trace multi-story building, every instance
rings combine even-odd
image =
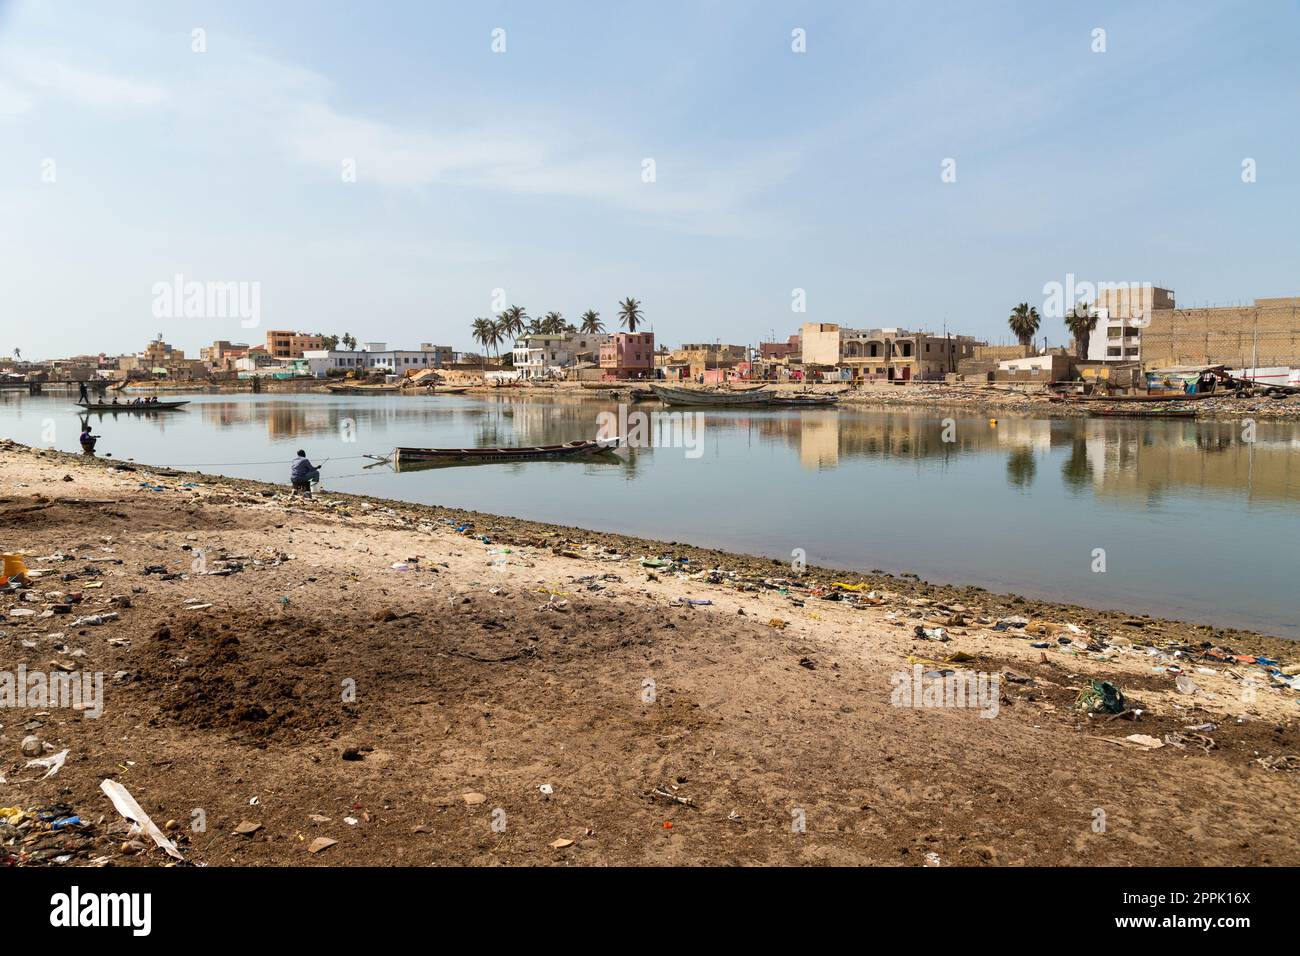
[[[784,342],[762,342],[759,346],[759,358],[770,362],[793,361],[799,358],[801,350],[801,338],[799,334],[793,334]]]
[[[332,372],[348,372],[398,374],[431,368],[442,368],[452,364],[451,360],[454,354],[450,347],[422,343],[420,350],[388,350],[386,342],[368,342],[362,350],[309,350],[302,355],[311,374],[316,377],[324,377]]]
[[[722,369],[732,369],[749,360],[749,350],[746,346],[715,343],[692,344],[687,342],[679,348],[670,352],[663,365],[684,369],[684,376],[691,378],[698,378],[713,370]]]
[[[552,377],[561,374],[563,369],[583,363],[595,363],[599,361],[600,350],[611,338],[610,334],[576,332],[557,334],[530,334],[520,337],[515,343],[512,354],[514,367],[521,377],[532,379]]]
[[[852,329],[830,323],[806,323],[801,328],[802,363],[806,369],[833,370],[842,381],[909,381],[942,379],[947,373],[956,371],[958,363],[972,356],[976,347],[985,344],[968,335],[937,335],[929,332],[904,330],[900,328]]]
[[[1142,338],[1156,311],[1174,309],[1174,297],[1172,291],[1140,283],[1118,283],[1110,286],[1102,284],[1090,309],[1099,321],[1089,336],[1087,360],[1098,362],[1130,362],[1142,360]]]
[[[649,332],[635,333],[620,332],[612,335],[600,348],[600,365],[605,379],[633,379],[654,377],[654,334]]]
[[[287,330],[268,330],[266,336],[266,349],[271,356],[278,359],[303,358],[305,351],[323,350],[325,346],[324,336],[316,334],[309,334]]]

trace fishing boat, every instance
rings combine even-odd
[[[1097,402],[1102,403],[1151,403],[1174,402],[1190,402],[1230,396],[1231,392],[1215,390],[1217,392],[1188,394],[1180,392],[1120,395],[1087,395],[1067,397],[1053,397],[1048,400],[1054,402],[1079,403]]]
[[[442,386],[438,385],[432,387],[429,391],[433,394],[456,395],[463,394],[468,390],[469,386]]]
[[[392,463],[400,469],[402,465],[425,464],[467,463],[576,457],[612,451],[620,445],[620,439],[613,438],[570,442],[558,445],[472,448],[429,448],[399,447],[393,450]]]
[[[774,395],[771,400],[771,404],[778,406],[795,407],[818,407],[833,406],[839,402],[838,396],[833,394],[795,394],[793,395]]]
[[[1097,408],[1088,410],[1088,414],[1093,417],[1157,418],[1194,418],[1196,414],[1195,409],[1134,407],[1124,408]]]
[[[357,395],[378,394],[395,394],[400,390],[400,385],[362,385],[326,384],[327,390],[335,394]]]
[[[596,382],[585,382],[580,382],[581,388],[588,390],[619,390],[629,388],[631,383],[615,381],[607,382],[602,381]]]
[[[758,389],[741,392],[705,390],[652,385],[651,388],[656,396],[670,405],[693,406],[767,406],[772,404],[772,393]]]
[[[178,401],[160,401],[155,403],[141,404],[119,403],[75,403],[85,411],[102,412],[150,412],[175,410],[190,403],[187,399]]]

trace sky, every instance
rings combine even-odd
[[[408,349],[426,341],[469,350],[471,321],[509,303],[576,321],[591,308],[613,329],[620,299],[636,296],[659,343],[781,341],[805,322],[954,331],[1011,342],[1005,319],[1019,301],[1043,307],[1050,282],[1148,282],[1174,290],[1179,305],[1229,304],[1300,292],[1300,56],[1300,6],[1293,2],[1005,3],[726,2],[654,3],[208,2],[77,3],[0,0],[0,356],[19,348],[24,358],[139,351],[156,334],[190,354],[216,339],[259,343],[271,327],[354,336]],[[236,283],[256,310],[214,300],[169,316],[161,288],[182,283]],[[1046,318],[1041,332],[1055,345],[1068,337],[1059,319]]]

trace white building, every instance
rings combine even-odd
[[[331,371],[396,374],[400,375],[409,370],[419,370],[429,368],[441,368],[452,363],[453,355],[451,347],[422,343],[419,350],[388,350],[385,342],[367,342],[362,350],[330,350],[304,351],[304,357],[312,375],[319,378],[324,377]]]
[[[560,377],[565,374],[564,370],[573,366],[581,361],[598,362],[601,346],[610,340],[611,336],[605,333],[590,334],[577,332],[561,334],[538,334],[526,335],[517,340],[512,353],[514,366],[522,378],[534,379]]]

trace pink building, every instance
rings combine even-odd
[[[613,335],[600,347],[600,365],[605,379],[631,379],[642,378],[649,379],[654,377],[654,333],[631,333],[621,332]]]

